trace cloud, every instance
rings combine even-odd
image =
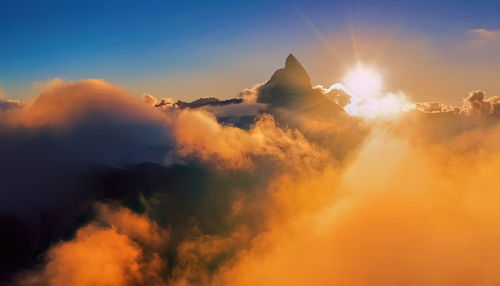
[[[465,35],[463,42],[458,45],[458,51],[467,52],[472,52],[473,59],[482,59],[477,55],[478,51],[487,56],[488,59],[495,56],[497,50],[500,43],[500,30],[495,30],[480,28],[468,31]],[[466,53],[461,56],[469,55]],[[481,58],[485,59],[484,57]]]
[[[182,285],[197,284],[210,285],[212,278],[210,274],[207,270],[215,261],[224,259],[224,256],[230,256],[242,248],[250,242],[251,237],[246,229],[240,229],[231,233],[228,237],[209,235],[202,235],[183,241],[178,247],[178,262],[174,268],[172,276],[170,280],[171,285]]]
[[[261,116],[248,131],[229,126],[220,126],[212,114],[201,111],[182,111],[175,121],[174,132],[178,147],[179,154],[183,156],[193,154],[204,160],[215,160],[220,162],[222,166],[229,168],[252,168],[254,164],[254,158],[261,156],[267,156],[281,163],[285,163],[291,166],[296,166],[295,158],[301,158],[301,164],[316,165],[327,159],[327,155],[319,148],[308,142],[298,130],[284,130],[276,126],[274,119],[268,115]]]
[[[21,106],[21,104],[18,100],[4,99],[5,95],[1,86],[0,87],[0,112],[4,111]]]
[[[165,265],[156,252],[149,253],[141,247],[141,243],[164,243],[159,239],[163,236],[157,225],[146,217],[141,215],[133,214],[130,210],[121,208],[114,210],[105,205],[100,204],[98,208],[99,213],[98,220],[80,228],[72,240],[60,242],[50,248],[45,256],[47,262],[39,272],[26,274],[18,281],[18,285],[48,285],[52,286],[65,285],[117,285],[150,284],[160,285],[163,281],[157,274]]]
[[[46,89],[34,100],[0,112],[0,155],[1,189],[0,222],[4,237],[0,246],[0,273],[2,282],[23,285],[354,285],[497,285],[500,256],[498,223],[500,216],[497,205],[500,127],[496,113],[497,97],[487,97],[483,91],[473,91],[459,108],[432,102],[416,104],[417,109],[397,118],[370,121],[347,115],[341,106],[349,99],[339,86],[329,89],[312,86],[306,72],[294,57],[289,57],[284,69],[278,70],[269,81],[246,92],[242,103],[182,109],[148,95],[137,98],[118,87],[99,80],[59,83]],[[244,115],[249,117],[247,126],[232,125],[226,117]]]
[[[475,90],[470,92],[468,97],[463,99],[463,102],[462,106],[455,106],[447,105],[437,102],[428,102],[416,103],[413,108],[416,110],[426,113],[438,115],[441,114],[456,117],[457,119],[461,117],[480,116],[485,117],[492,116],[496,116],[500,114],[500,98],[497,96],[487,97],[485,92],[481,90]]]
[[[158,227],[157,222],[152,221],[145,215],[136,214],[130,211],[129,209],[117,206],[111,206],[100,203],[95,205],[98,216],[100,222],[115,228],[132,239],[146,245],[150,245],[157,248],[168,241],[168,232]]]
[[[250,103],[254,103],[257,101],[258,93],[259,88],[264,85],[261,83],[255,85],[250,88],[245,89],[240,92],[239,95],[244,101]]]
[[[33,126],[38,127],[45,125],[54,126],[60,126],[69,125],[80,120],[84,120],[86,115],[93,113],[98,113],[119,119],[129,120],[145,118],[143,120],[158,120],[159,116],[158,113],[151,112],[150,108],[141,105],[139,101],[120,88],[109,84],[101,80],[86,80],[78,82],[58,83],[54,87],[43,92],[32,102],[27,104],[25,108],[12,113],[8,121],[12,125],[20,125],[29,127]],[[122,114],[126,112],[129,112],[126,117]]]
[[[15,263],[8,256],[1,257],[1,278],[8,277],[22,266],[33,265],[48,243],[65,238],[77,228],[79,222],[89,220],[88,205],[95,200],[110,198],[131,201],[148,196],[145,200],[155,197],[155,203],[166,204],[166,208],[172,208],[171,201],[155,194],[171,194],[170,184],[177,184],[185,192],[190,178],[204,173],[211,178],[207,183],[214,184],[213,188],[224,189],[227,195],[212,204],[231,205],[230,198],[244,190],[254,192],[256,184],[262,184],[281,168],[307,169],[313,166],[321,166],[327,158],[327,154],[308,140],[297,130],[278,127],[271,116],[265,115],[249,130],[220,125],[215,117],[206,110],[157,109],[147,104],[118,87],[99,80],[86,80],[77,82],[58,82],[31,101],[1,112],[0,157],[1,189],[10,191],[3,192],[0,205],[0,223],[6,231],[6,242],[1,246],[20,259]],[[185,211],[176,211],[167,221],[176,227],[171,249],[175,248],[191,224],[185,223],[193,217],[193,212],[199,212],[196,222],[202,225],[213,225],[208,219],[213,216],[223,217],[224,211],[205,210],[206,205],[198,205],[203,211],[190,208],[192,196],[175,196],[176,200]],[[101,206],[101,221],[120,229],[120,233],[135,242],[148,237],[155,237],[156,229],[141,224],[126,211],[112,212]],[[221,188],[224,183],[232,182],[231,170],[254,170],[262,161],[268,162],[266,174],[256,177],[248,173],[236,175],[246,184],[235,191],[231,185]],[[113,231],[90,227],[83,233],[91,233],[82,237],[83,244],[92,243],[94,235],[114,235]],[[193,185],[189,194],[207,197],[198,185]],[[155,185],[147,180],[149,172],[162,174],[155,178],[161,185]],[[252,213],[244,220],[249,223],[262,214]],[[139,163],[155,164],[145,173]],[[127,177],[113,178],[122,168]],[[179,163],[188,166],[181,168],[164,166]],[[207,165],[216,170],[216,175],[205,171]],[[17,233],[30,233],[22,240],[16,237]],[[212,176],[219,176],[223,172],[226,179],[213,180]],[[228,108],[220,113],[236,108],[230,104],[220,108]],[[135,226],[125,233],[124,228],[129,225]],[[244,103],[243,107],[263,105]],[[148,206],[142,199],[137,205]],[[175,175],[181,169],[185,176]],[[251,124],[256,112],[253,108]],[[157,243],[147,247],[158,248]],[[161,241],[157,238],[148,241]]]
[[[61,87],[68,83],[64,80],[60,78],[53,78],[53,79],[46,81],[36,81],[33,83],[33,87],[38,94],[45,92],[58,87]]]
[[[146,103],[153,106],[157,104],[158,102],[158,100],[150,94],[143,94],[142,96],[142,100]]]
[[[476,90],[471,92],[465,100],[464,112],[469,114],[492,115],[500,115],[500,97],[495,96],[495,97],[485,98],[485,92],[480,90]]]
[[[356,150],[363,139],[367,131],[359,119],[350,117],[341,105],[346,103],[349,95],[337,84],[328,89],[317,86],[313,87],[308,73],[296,58],[291,53],[286,59],[284,68],[276,70],[270,80],[254,89],[257,96],[257,102],[268,106],[261,112],[272,115],[278,125],[299,130],[306,139],[329,151],[334,158],[341,160]]]
[[[318,89],[323,93],[323,94],[343,108],[350,103],[351,103],[351,97],[352,97],[347,90],[342,84],[334,84],[327,88],[322,87],[324,86],[318,85],[313,88]]]
[[[475,29],[468,31],[468,34],[474,37],[482,44],[484,44],[491,41],[496,41],[494,40],[500,39],[500,30],[490,30],[481,28],[479,29]]]
[[[419,110],[426,113],[449,113],[447,112],[459,113],[461,108],[456,106],[451,106],[447,105],[437,102],[423,102],[419,103],[415,103],[415,109]]]
[[[379,134],[373,134],[357,158],[338,176],[326,175],[315,177],[292,178],[277,185],[276,197],[278,205],[293,206],[288,216],[273,223],[271,229],[260,236],[249,250],[244,251],[215,278],[213,285],[325,285],[338,284],[361,285],[386,285],[410,282],[416,285],[494,285],[500,281],[500,277],[495,270],[500,257],[499,249],[492,243],[500,234],[493,222],[498,219],[500,214],[484,200],[497,198],[494,190],[498,187],[493,175],[500,165],[498,158],[484,154],[477,157],[470,152],[464,153],[447,152],[444,148],[434,149],[428,146],[419,146],[396,134],[379,130]],[[483,132],[493,132],[498,136],[498,129]],[[282,214],[282,208],[277,207],[277,213]],[[476,160],[469,160],[468,156],[473,156]],[[289,201],[285,197],[296,198]]]
[[[82,171],[91,166],[98,165],[118,166],[125,163],[162,162],[173,142],[169,137],[167,119],[163,113],[144,104],[121,89],[100,80],[88,80],[79,82],[63,84],[44,92],[34,100],[23,105],[13,102],[9,102],[10,109],[0,112],[0,143],[0,172],[3,176],[0,185],[1,190],[11,190],[1,194],[0,211],[5,212],[28,210],[35,212],[48,206],[53,206],[65,201],[75,199],[76,194],[82,194],[80,179]]]
[[[19,107],[23,106],[22,105],[20,101],[16,100],[12,100],[8,99],[4,100],[5,99],[0,99],[0,112],[5,111]]]

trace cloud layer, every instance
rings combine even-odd
[[[297,60],[289,57],[284,69],[278,70],[269,82],[242,92],[241,100],[223,105],[177,107],[171,100],[157,100],[150,94],[138,99],[120,88],[100,80],[61,82],[48,86],[31,102],[13,104],[0,110],[0,163],[1,181],[0,226],[3,230],[0,265],[1,282],[7,285],[357,285],[497,285],[500,281],[497,269],[500,263],[497,175],[500,165],[498,99],[481,91],[472,91],[462,106],[451,107],[438,103],[421,103],[391,119],[383,118],[368,120],[347,115],[342,108],[350,102],[349,93],[339,88],[324,89],[312,86],[308,75]]]

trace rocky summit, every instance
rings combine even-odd
[[[320,90],[313,88],[308,74],[302,65],[291,53],[286,59],[284,68],[279,69],[274,73],[269,81],[259,88],[258,93],[257,102],[269,104],[270,108],[283,108],[295,111],[299,113],[310,113],[315,116],[328,117],[332,118],[337,117],[349,117],[345,112],[342,107],[325,96]]]

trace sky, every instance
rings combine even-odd
[[[500,26],[500,4],[496,1],[361,1],[357,0],[341,1],[194,1],[7,1],[0,2],[0,82],[4,95],[10,98],[25,99],[36,96],[35,83],[58,78],[75,81],[80,79],[101,78],[124,87],[135,94],[149,93],[159,97],[178,98],[188,100],[211,96],[222,98],[234,97],[243,89],[264,81],[280,66],[288,53],[293,52],[306,68],[315,83],[326,85],[340,81],[343,75],[360,60],[377,66],[386,76],[387,89],[403,91],[420,101],[438,97],[447,103],[458,103],[470,90],[480,88],[490,93],[499,86],[494,79],[499,78],[498,66],[500,55],[497,51]],[[488,39],[495,43],[490,49],[485,46]],[[485,33],[471,32],[483,28]]]

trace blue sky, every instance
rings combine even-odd
[[[495,31],[500,28],[500,1],[391,1],[385,0],[365,1],[285,1],[281,0],[255,1],[49,1],[4,0],[0,2],[0,85],[8,96],[22,98],[29,94],[28,90],[34,81],[46,81],[56,77],[73,80],[88,78],[101,78],[121,85],[134,92],[152,92],[182,98],[182,88],[191,85],[216,85],[230,74],[232,85],[227,89],[220,89],[221,93],[230,93],[263,80],[280,65],[288,52],[296,52],[308,63],[307,50],[321,43],[299,14],[305,15],[327,37],[342,33],[347,27],[387,29],[396,29],[405,33],[423,35],[438,42],[453,42],[469,30],[481,28]],[[186,91],[185,98],[197,97],[193,88]],[[220,91],[212,88],[211,92],[198,92],[202,96]],[[169,86],[178,85],[176,89],[169,90]]]

